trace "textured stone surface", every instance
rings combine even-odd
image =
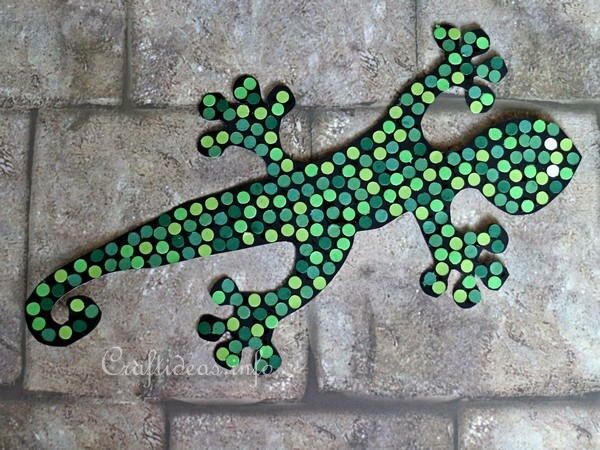
[[[560,196],[544,209],[531,216],[510,216],[495,209],[476,190],[460,193],[452,207],[454,222],[460,226],[476,226],[479,220],[493,217],[507,229],[510,240],[508,251],[501,256],[511,275],[499,292],[485,291],[482,305],[465,311],[457,307],[447,294],[435,300],[420,292],[419,277],[432,261],[415,220],[408,215],[376,231],[359,233],[344,267],[315,303],[318,316],[316,346],[320,387],[324,390],[399,397],[435,397],[527,395],[560,395],[597,390],[600,385],[600,367],[597,356],[600,341],[596,323],[600,313],[596,282],[599,278],[600,240],[596,234],[600,223],[599,134],[595,115],[590,113],[572,114],[555,108],[549,113],[573,140],[583,155],[583,160],[572,182]],[[485,130],[494,119],[449,111],[435,113],[426,119],[427,137],[446,148],[476,128]],[[328,145],[370,124],[379,114],[376,110],[345,117],[340,114],[316,114],[313,140],[315,152],[325,152]]]
[[[594,0],[557,1],[549,2],[541,0],[518,2],[487,0],[477,2],[448,0],[442,1],[424,0],[418,2],[418,68],[430,67],[441,54],[431,35],[431,30],[435,23],[446,22],[458,25],[477,24],[490,36],[491,48],[505,59],[509,70],[508,75],[500,84],[497,91],[502,97],[551,99],[569,101],[600,96],[600,62],[597,56],[600,51],[600,28],[598,22],[600,3]]]
[[[0,37],[3,44],[0,49],[0,104],[5,107],[27,107],[54,104],[78,104],[82,103],[109,104],[119,103],[122,81],[125,15],[123,2],[119,0],[96,2],[88,0],[73,0],[68,2],[53,0],[27,2],[8,0],[0,4]]]
[[[22,322],[21,305],[25,295],[27,219],[27,206],[29,194],[28,177],[28,162],[29,118],[27,114],[3,112],[0,116],[0,202],[3,212],[0,216],[0,384],[11,383],[18,377],[21,371],[21,340]]]
[[[267,0],[250,2],[195,0],[179,0],[168,2],[151,2],[135,0],[132,7],[133,25],[132,72],[134,101],[145,104],[196,104],[205,91],[228,91],[234,79],[245,73],[255,74],[263,87],[280,81],[290,85],[299,103],[307,105],[334,105],[384,101],[392,96],[398,88],[415,71],[415,6],[412,0],[353,1],[345,2],[308,0],[304,2]]]
[[[449,418],[424,414],[401,414],[393,416],[366,414],[361,415],[329,413],[282,413],[275,415],[233,415],[228,414],[188,416],[184,415],[176,416],[171,425],[171,449],[198,448],[251,449],[274,448],[282,449],[317,448],[368,448],[429,449],[452,449],[453,426]]]
[[[145,403],[114,404],[89,401],[85,403],[79,403],[56,401],[0,401],[0,448],[6,449],[27,448],[45,449],[57,448],[66,449],[77,448],[112,449],[116,448],[149,449],[163,449],[163,438],[165,425],[163,415],[158,407]]]
[[[596,407],[572,404],[555,403],[542,406],[517,405],[513,407],[497,408],[479,408],[467,409],[461,414],[459,429],[460,448],[465,450],[478,449],[551,450],[573,449],[590,450],[600,448],[600,410]]]
[[[67,349],[46,347],[28,338],[28,360],[25,383],[28,389],[121,397],[141,396],[179,398],[191,400],[213,399],[247,401],[262,399],[295,399],[304,391],[307,341],[302,314],[283,322],[275,334],[275,343],[280,349],[285,363],[275,376],[256,379],[246,363],[232,376],[219,375],[212,357],[213,344],[199,339],[196,332],[197,317],[206,312],[225,317],[227,312],[211,303],[207,289],[217,277],[226,274],[235,279],[242,290],[273,288],[285,278],[292,265],[293,249],[285,244],[276,244],[150,270],[113,274],[82,287],[103,308],[103,320],[95,331]],[[32,224],[30,245],[31,287],[59,265],[184,201],[226,188],[262,174],[265,166],[259,158],[240,149],[231,148],[219,159],[208,159],[197,153],[194,143],[206,126],[193,112],[143,112],[121,115],[105,111],[54,111],[40,116],[33,169]],[[112,376],[137,361],[148,372],[150,352],[155,352],[152,376]],[[102,368],[103,356],[115,346],[122,347],[121,360],[108,364],[108,374]],[[165,374],[167,363],[171,369],[183,362],[193,370],[193,375]],[[295,142],[307,139],[289,134],[282,137],[291,144],[283,147],[293,152]],[[157,374],[159,357],[163,373]]]

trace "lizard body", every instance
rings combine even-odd
[[[473,64],[471,59],[488,51],[489,39],[482,30],[462,31],[448,25],[437,25],[434,30],[434,38],[446,56],[440,64],[404,89],[379,121],[350,144],[327,157],[308,162],[296,162],[282,151],[279,136],[280,119],[294,107],[294,97],[286,86],[275,87],[263,101],[257,80],[247,75],[235,82],[233,93],[239,103],[233,105],[219,94],[204,95],[199,113],[207,120],[220,119],[225,127],[200,137],[198,149],[206,156],[217,157],[232,144],[255,152],[267,162],[267,177],[185,203],[60,268],[37,285],[25,305],[28,328],[38,341],[53,346],[67,346],[89,333],[100,322],[100,309],[90,298],[79,295],[68,299],[69,319],[61,325],[50,316],[53,306],[69,291],[93,279],[115,271],[148,268],[274,242],[289,241],[296,248],[294,270],[281,285],[267,292],[240,292],[234,281],[226,277],[217,281],[210,293],[215,304],[235,307],[231,316],[223,319],[204,314],[198,321],[198,334],[204,339],[217,342],[214,354],[216,362],[227,368],[238,366],[244,347],[255,350],[254,367],[258,373],[268,373],[280,367],[281,357],[270,341],[279,321],[308,303],[324,289],[343,265],[357,232],[375,229],[408,212],[415,216],[435,262],[421,277],[421,286],[428,295],[438,296],[447,291],[450,271],[462,274],[452,294],[459,307],[471,307],[482,300],[477,280],[493,291],[501,287],[509,273],[498,259],[480,259],[481,252],[502,253],[508,244],[507,234],[499,224],[493,223],[483,230],[461,232],[451,224],[450,205],[457,193],[466,188],[476,188],[497,207],[511,214],[527,214],[542,208],[565,188],[580,162],[580,153],[556,124],[540,119],[514,119],[490,127],[462,150],[443,152],[432,148],[421,133],[421,121],[428,108],[442,92],[461,86],[472,113],[486,112],[494,103],[494,95],[488,86],[474,82],[476,77],[496,84],[508,70],[498,55]]]

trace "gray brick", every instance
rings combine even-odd
[[[384,101],[394,95],[400,85],[415,71],[415,8],[413,0],[367,2],[356,0],[344,2],[308,0],[303,2],[266,0],[250,2],[193,0],[179,0],[168,2],[150,2],[135,0],[132,7],[133,27],[132,70],[133,74],[133,97],[136,102],[183,105],[195,104],[206,91],[228,91],[234,79],[240,74],[249,73],[256,75],[263,86],[278,82],[289,84],[302,105],[352,104]]]
[[[0,116],[0,202],[4,211],[0,218],[0,308],[0,384],[14,382],[21,372],[21,351],[22,321],[21,305],[25,295],[27,219],[27,207],[29,194],[28,177],[28,150],[29,118],[28,114],[3,112]]]
[[[304,392],[307,339],[303,315],[286,320],[275,334],[275,343],[281,350],[284,363],[276,375],[256,379],[245,362],[241,364],[244,371],[231,376],[215,375],[216,365],[212,359],[213,343],[200,340],[196,332],[197,319],[204,312],[226,317],[227,312],[211,303],[207,289],[217,277],[226,274],[235,279],[242,290],[274,288],[283,280],[292,266],[293,249],[285,244],[277,244],[149,270],[127,272],[109,276],[83,286],[81,290],[97,300],[103,311],[103,319],[97,329],[84,339],[67,348],[46,347],[29,338],[25,384],[28,389],[129,398],[139,396],[178,398],[188,400],[222,399],[243,401],[298,398]],[[195,152],[196,138],[206,127],[192,110],[176,112],[152,111],[122,114],[106,111],[49,111],[40,117],[35,154],[32,198],[31,261],[31,286],[63,263],[184,201],[226,188],[265,173],[264,164],[257,156],[231,147],[221,158],[208,159]],[[122,362],[144,362],[151,351],[172,367],[183,358],[188,367],[195,366],[200,374],[189,376],[164,375],[148,377],[112,376],[102,370],[104,354],[116,345],[123,349]],[[294,153],[293,142],[307,139],[287,134],[285,139]],[[109,366],[112,373],[123,368],[120,362]]]
[[[129,448],[134,449],[162,449],[163,445],[165,425],[163,415],[158,407],[147,403],[110,404],[91,401],[83,403],[29,400],[31,401],[0,401],[0,448],[6,449],[19,448],[52,449],[90,448],[99,449]]]
[[[600,345],[596,321],[599,314],[595,281],[599,279],[600,241],[596,231],[599,225],[600,179],[599,133],[595,115],[590,113],[572,113],[556,108],[542,112],[551,115],[573,140],[583,155],[583,160],[573,181],[561,195],[543,210],[528,216],[510,216],[496,209],[474,190],[460,193],[452,207],[454,224],[473,227],[483,218],[493,217],[507,229],[510,239],[508,250],[501,256],[511,275],[499,292],[486,291],[481,305],[466,311],[456,307],[448,294],[434,300],[420,291],[419,276],[430,264],[431,258],[414,218],[408,215],[378,230],[359,233],[344,266],[333,282],[314,304],[318,319],[316,350],[320,385],[322,390],[399,397],[444,398],[466,396],[565,395],[598,390],[600,383],[600,367],[595,349]],[[494,119],[483,119],[451,110],[426,117],[427,137],[445,147],[457,147],[462,135],[487,128]],[[326,153],[326,146],[368,126],[378,115],[378,111],[364,111],[345,118],[340,113],[315,115],[313,141],[316,153]]]
[[[55,104],[78,104],[83,103],[106,104],[117,104],[121,93],[124,39],[125,14],[122,0],[95,2],[87,0],[76,0],[68,2],[49,0],[26,2],[9,0],[0,4],[0,37],[3,44],[0,50],[2,88],[0,90],[0,105],[7,107],[28,107]]]
[[[460,419],[459,432],[460,448],[465,450],[476,449],[552,450],[573,449],[590,450],[600,448],[600,409],[584,405],[557,403],[553,404],[532,406],[522,405],[509,406],[502,408],[467,408]]]
[[[597,57],[600,50],[600,30],[597,24],[597,18],[600,11],[598,2],[593,0],[558,1],[548,2],[541,0],[518,2],[487,0],[477,2],[448,0],[442,1],[425,0],[418,2],[418,64],[420,68],[430,66],[442,55],[430,34],[435,23],[446,22],[458,25],[477,24],[490,36],[491,48],[505,59],[509,70],[508,75],[498,86],[496,92],[506,98],[549,99],[569,101],[600,96],[600,62]]]
[[[181,415],[174,418],[171,424],[170,447],[176,449],[193,448],[253,449],[272,448],[284,449],[323,448],[330,449],[347,448],[449,449],[452,445],[453,426],[449,418],[424,414],[403,413],[394,416],[378,414],[314,413],[303,413],[291,412],[266,415],[203,414],[195,416]]]

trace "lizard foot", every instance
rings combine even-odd
[[[434,265],[422,273],[420,282],[423,289],[427,294],[436,297],[446,292],[448,285],[448,278],[451,271],[456,270],[460,272],[462,276],[453,291],[453,299],[460,307],[469,308],[479,303],[482,297],[476,282],[478,277],[490,290],[499,290],[508,276],[508,271],[500,261],[494,257],[483,258],[481,254],[483,250],[496,254],[504,252],[508,243],[508,236],[506,232],[499,224],[494,223],[489,225],[486,231],[480,232],[469,231],[463,234],[457,232],[453,226],[442,229],[441,235],[437,234],[429,237],[429,244],[433,251]]]
[[[253,151],[269,162],[273,161],[278,162],[283,158],[279,136],[279,129],[282,118],[293,108],[295,101],[293,94],[288,87],[281,85],[274,87],[267,96],[265,100],[262,99],[259,85],[256,79],[249,75],[244,75],[235,82],[233,89],[234,98],[240,103],[232,103],[227,100],[219,93],[209,93],[204,95],[199,106],[199,110],[202,117],[207,120],[220,120],[223,124],[222,128],[210,131],[200,136],[198,143],[198,151],[206,156],[219,157],[228,146],[237,145]]]
[[[281,364],[281,357],[271,341],[273,332],[278,324],[278,320],[272,309],[266,302],[268,297],[255,293],[240,292],[234,281],[228,277],[223,277],[217,281],[210,291],[213,302],[219,305],[229,305],[234,307],[234,313],[227,318],[223,319],[210,315],[204,315],[200,317],[198,325],[198,333],[201,338],[210,341],[219,341],[214,350],[215,361],[224,368],[231,369],[239,365],[243,349],[248,347],[254,350],[253,367],[258,374],[268,374],[274,372]],[[222,339],[227,333],[227,339]]]
[[[476,114],[488,111],[493,105],[495,101],[495,94],[488,86],[474,81],[476,77],[493,84],[500,82],[507,72],[507,68],[503,59],[497,55],[489,55],[484,59],[480,59],[475,63],[471,60],[475,57],[484,54],[490,49],[490,38],[482,29],[461,30],[454,26],[447,24],[436,24],[433,33],[436,43],[444,53],[447,63],[440,66],[440,73],[450,75],[453,84],[465,88],[465,99],[471,111]]]

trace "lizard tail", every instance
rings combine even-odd
[[[87,335],[97,326],[101,317],[100,307],[90,298],[79,294],[67,299],[68,320],[61,324],[54,320],[51,313],[56,303],[72,290],[92,280],[110,273],[132,269],[152,268],[177,262],[257,245],[264,243],[258,228],[251,229],[238,221],[234,221],[225,214],[236,215],[236,211],[232,210],[235,204],[227,200],[234,197],[234,193],[224,192],[219,200],[214,196],[186,203],[127,233],[56,270],[37,285],[25,303],[25,316],[29,331],[41,343],[52,346],[67,346]]]
[[[97,326],[101,317],[101,312],[98,306],[91,298],[81,295],[77,295],[67,299],[68,318],[65,323],[57,323],[52,316],[52,311],[56,303],[69,292],[84,283],[102,274],[100,267],[106,262],[105,258],[97,258],[95,263],[90,261],[93,252],[56,270],[37,285],[27,300],[25,306],[26,323],[31,334],[41,343],[53,346],[67,346],[88,334]],[[96,252],[95,256],[99,256]]]

